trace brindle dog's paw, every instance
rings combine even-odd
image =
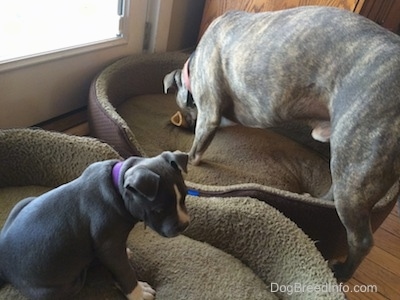
[[[350,275],[349,272],[345,263],[335,260],[331,262],[330,261],[329,265],[334,274],[335,278],[339,281],[337,282],[344,282],[348,281],[351,277],[351,273]]]
[[[189,163],[194,166],[196,166],[200,165],[201,161],[202,155],[198,154],[194,155],[194,154],[189,153]]]

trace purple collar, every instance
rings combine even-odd
[[[115,187],[118,192],[119,190],[119,177],[121,168],[123,164],[123,162],[121,161],[115,164],[112,169],[112,176],[114,187]]]

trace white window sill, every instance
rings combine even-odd
[[[92,43],[85,45],[81,45],[73,47],[46,52],[33,55],[6,60],[0,62],[0,73],[3,72],[16,69],[56,60],[63,58],[70,57],[99,50],[120,46],[124,46],[128,44],[128,40],[122,37],[117,37],[112,39]]]

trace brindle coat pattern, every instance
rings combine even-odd
[[[399,150],[400,144],[400,38],[392,33],[363,17],[340,9],[323,7],[301,7],[282,11],[261,13],[229,12],[214,21],[203,36],[189,63],[191,88],[195,107],[186,107],[187,89],[183,84],[180,69],[171,73],[178,88],[177,102],[190,124],[197,118],[195,138],[189,154],[193,164],[198,164],[214,136],[222,116],[247,126],[265,128],[293,121],[307,122],[314,130],[313,137],[322,140],[330,138],[331,152],[332,193],[339,216],[347,231],[349,251],[345,262],[332,265],[338,279],[347,280],[354,272],[374,244],[370,226],[370,215],[372,207],[380,200],[399,178],[400,172]]]

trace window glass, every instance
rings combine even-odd
[[[0,61],[21,57],[67,48],[84,45],[109,39],[119,37],[119,20],[120,18],[118,6],[120,1],[116,0],[34,0],[20,0],[16,1],[4,0],[0,0]]]

